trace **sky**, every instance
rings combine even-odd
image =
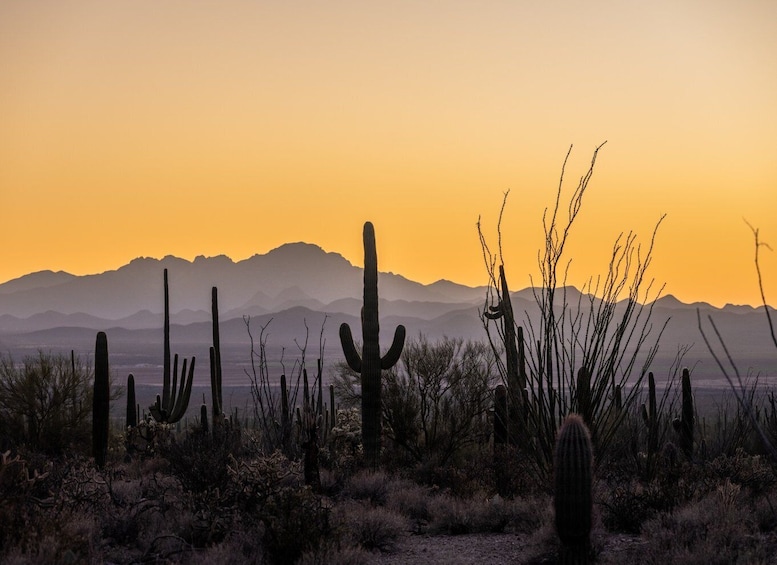
[[[377,233],[379,268],[425,283],[443,279],[474,286],[488,283],[476,227],[479,218],[492,246],[503,193],[510,190],[502,225],[504,261],[512,289],[521,289],[538,278],[537,253],[543,244],[542,211],[553,204],[565,155],[572,145],[563,193],[566,200],[588,167],[595,148],[604,142],[564,255],[571,260],[567,281],[577,287],[605,271],[617,235],[633,231],[644,247],[663,214],[648,275],[681,301],[760,305],[751,224],[774,249],[760,248],[766,300],[777,304],[777,5],[772,1],[472,1],[300,2],[135,0],[131,1],[0,1],[0,282],[49,268],[81,275],[115,269],[137,257],[228,255],[237,261],[297,240],[313,243],[362,265],[362,224],[372,220]]]

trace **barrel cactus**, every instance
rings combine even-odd
[[[590,536],[592,520],[592,487],[593,451],[590,433],[581,416],[571,413],[563,422],[557,436],[555,450],[554,473],[554,496],[555,526],[562,545],[563,563],[587,563],[590,547]]]

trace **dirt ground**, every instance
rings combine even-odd
[[[541,546],[529,536],[509,533],[501,534],[481,534],[450,536],[442,536],[414,535],[404,538],[392,553],[376,554],[372,562],[373,565],[408,565],[415,564],[434,565],[439,564],[466,565],[546,564],[554,562],[553,556],[548,555],[547,545]],[[609,563],[621,563],[632,560],[640,544],[639,538],[622,535],[613,535],[599,541],[601,545],[600,560]]]

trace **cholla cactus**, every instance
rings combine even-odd
[[[0,508],[7,506],[16,506],[21,500],[30,498],[39,505],[45,507],[54,503],[50,497],[43,499],[33,496],[34,488],[41,482],[48,477],[49,472],[39,473],[37,469],[31,474],[26,462],[18,454],[12,458],[10,450],[0,454]]]

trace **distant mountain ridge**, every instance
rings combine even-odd
[[[303,242],[283,245],[267,253],[236,262],[223,255],[207,258],[200,255],[191,261],[171,256],[162,259],[138,258],[117,269],[99,274],[81,276],[44,271],[27,275],[0,285],[0,314],[25,319],[48,312],[67,314],[83,314],[109,320],[121,320],[144,310],[156,313],[162,312],[162,272],[166,267],[169,272],[171,303],[171,312],[209,310],[211,286],[218,286],[221,307],[225,311],[256,308],[268,310],[297,305],[305,305],[316,308],[338,300],[361,297],[362,269],[354,266],[339,254],[325,251],[317,246]],[[442,302],[474,301],[483,295],[483,291],[445,281],[426,286],[400,276],[381,272],[380,289],[382,298]]]
[[[241,317],[245,314],[256,316],[300,306],[316,311],[342,312],[358,316],[361,305],[363,269],[353,265],[338,253],[328,252],[315,245],[300,242],[285,244],[268,252],[236,262],[224,255],[210,257],[198,256],[192,261],[170,256],[159,259],[140,257],[117,269],[98,274],[78,276],[63,272],[40,271],[0,284],[0,332],[32,331],[55,327],[105,327],[106,323],[130,329],[156,327],[160,324],[162,309],[162,273],[165,268],[169,270],[171,311],[178,323],[194,323],[209,319],[211,286],[218,286],[222,317]],[[430,318],[467,305],[483,306],[487,287],[470,287],[444,280],[427,285],[412,281],[400,275],[382,272],[379,281],[382,313]],[[762,310],[750,306],[728,305],[720,310],[706,303],[685,304],[671,295],[664,295],[655,305],[668,311],[687,308],[746,314]],[[512,293],[516,312],[531,308],[535,301],[533,289],[527,288]],[[581,293],[573,287],[567,287],[569,301],[574,302]]]
[[[16,356],[38,349],[93,350],[95,331],[107,331],[119,368],[140,372],[158,357],[161,338],[163,299],[163,269],[169,269],[172,335],[175,351],[207,359],[210,330],[210,287],[218,286],[223,345],[234,359],[245,359],[249,339],[244,317],[250,317],[255,338],[262,326],[268,325],[273,345],[291,348],[304,337],[308,326],[311,343],[321,335],[328,345],[330,358],[337,356],[339,323],[348,322],[358,336],[364,272],[341,256],[307,243],[294,243],[236,262],[225,256],[198,257],[191,261],[169,256],[160,259],[138,258],[115,270],[84,276],[48,271],[36,272],[0,285],[0,352],[10,351]],[[479,340],[487,339],[480,316],[487,296],[487,287],[470,287],[443,280],[425,286],[394,273],[379,273],[381,326],[390,329],[381,333],[381,339],[390,339],[396,324],[405,324],[410,338],[422,333],[433,339],[443,336]],[[669,366],[679,347],[693,345],[693,355],[714,370],[698,331],[697,314],[713,316],[734,355],[757,368],[777,375],[777,360],[762,308],[728,305],[720,309],[705,303],[684,304],[669,294],[655,301],[651,321],[656,331],[668,321],[656,362],[659,371]],[[513,309],[520,324],[539,316],[533,288],[512,292]],[[588,299],[572,286],[558,291],[557,299],[565,293],[570,304],[575,305],[580,296],[584,307]]]

